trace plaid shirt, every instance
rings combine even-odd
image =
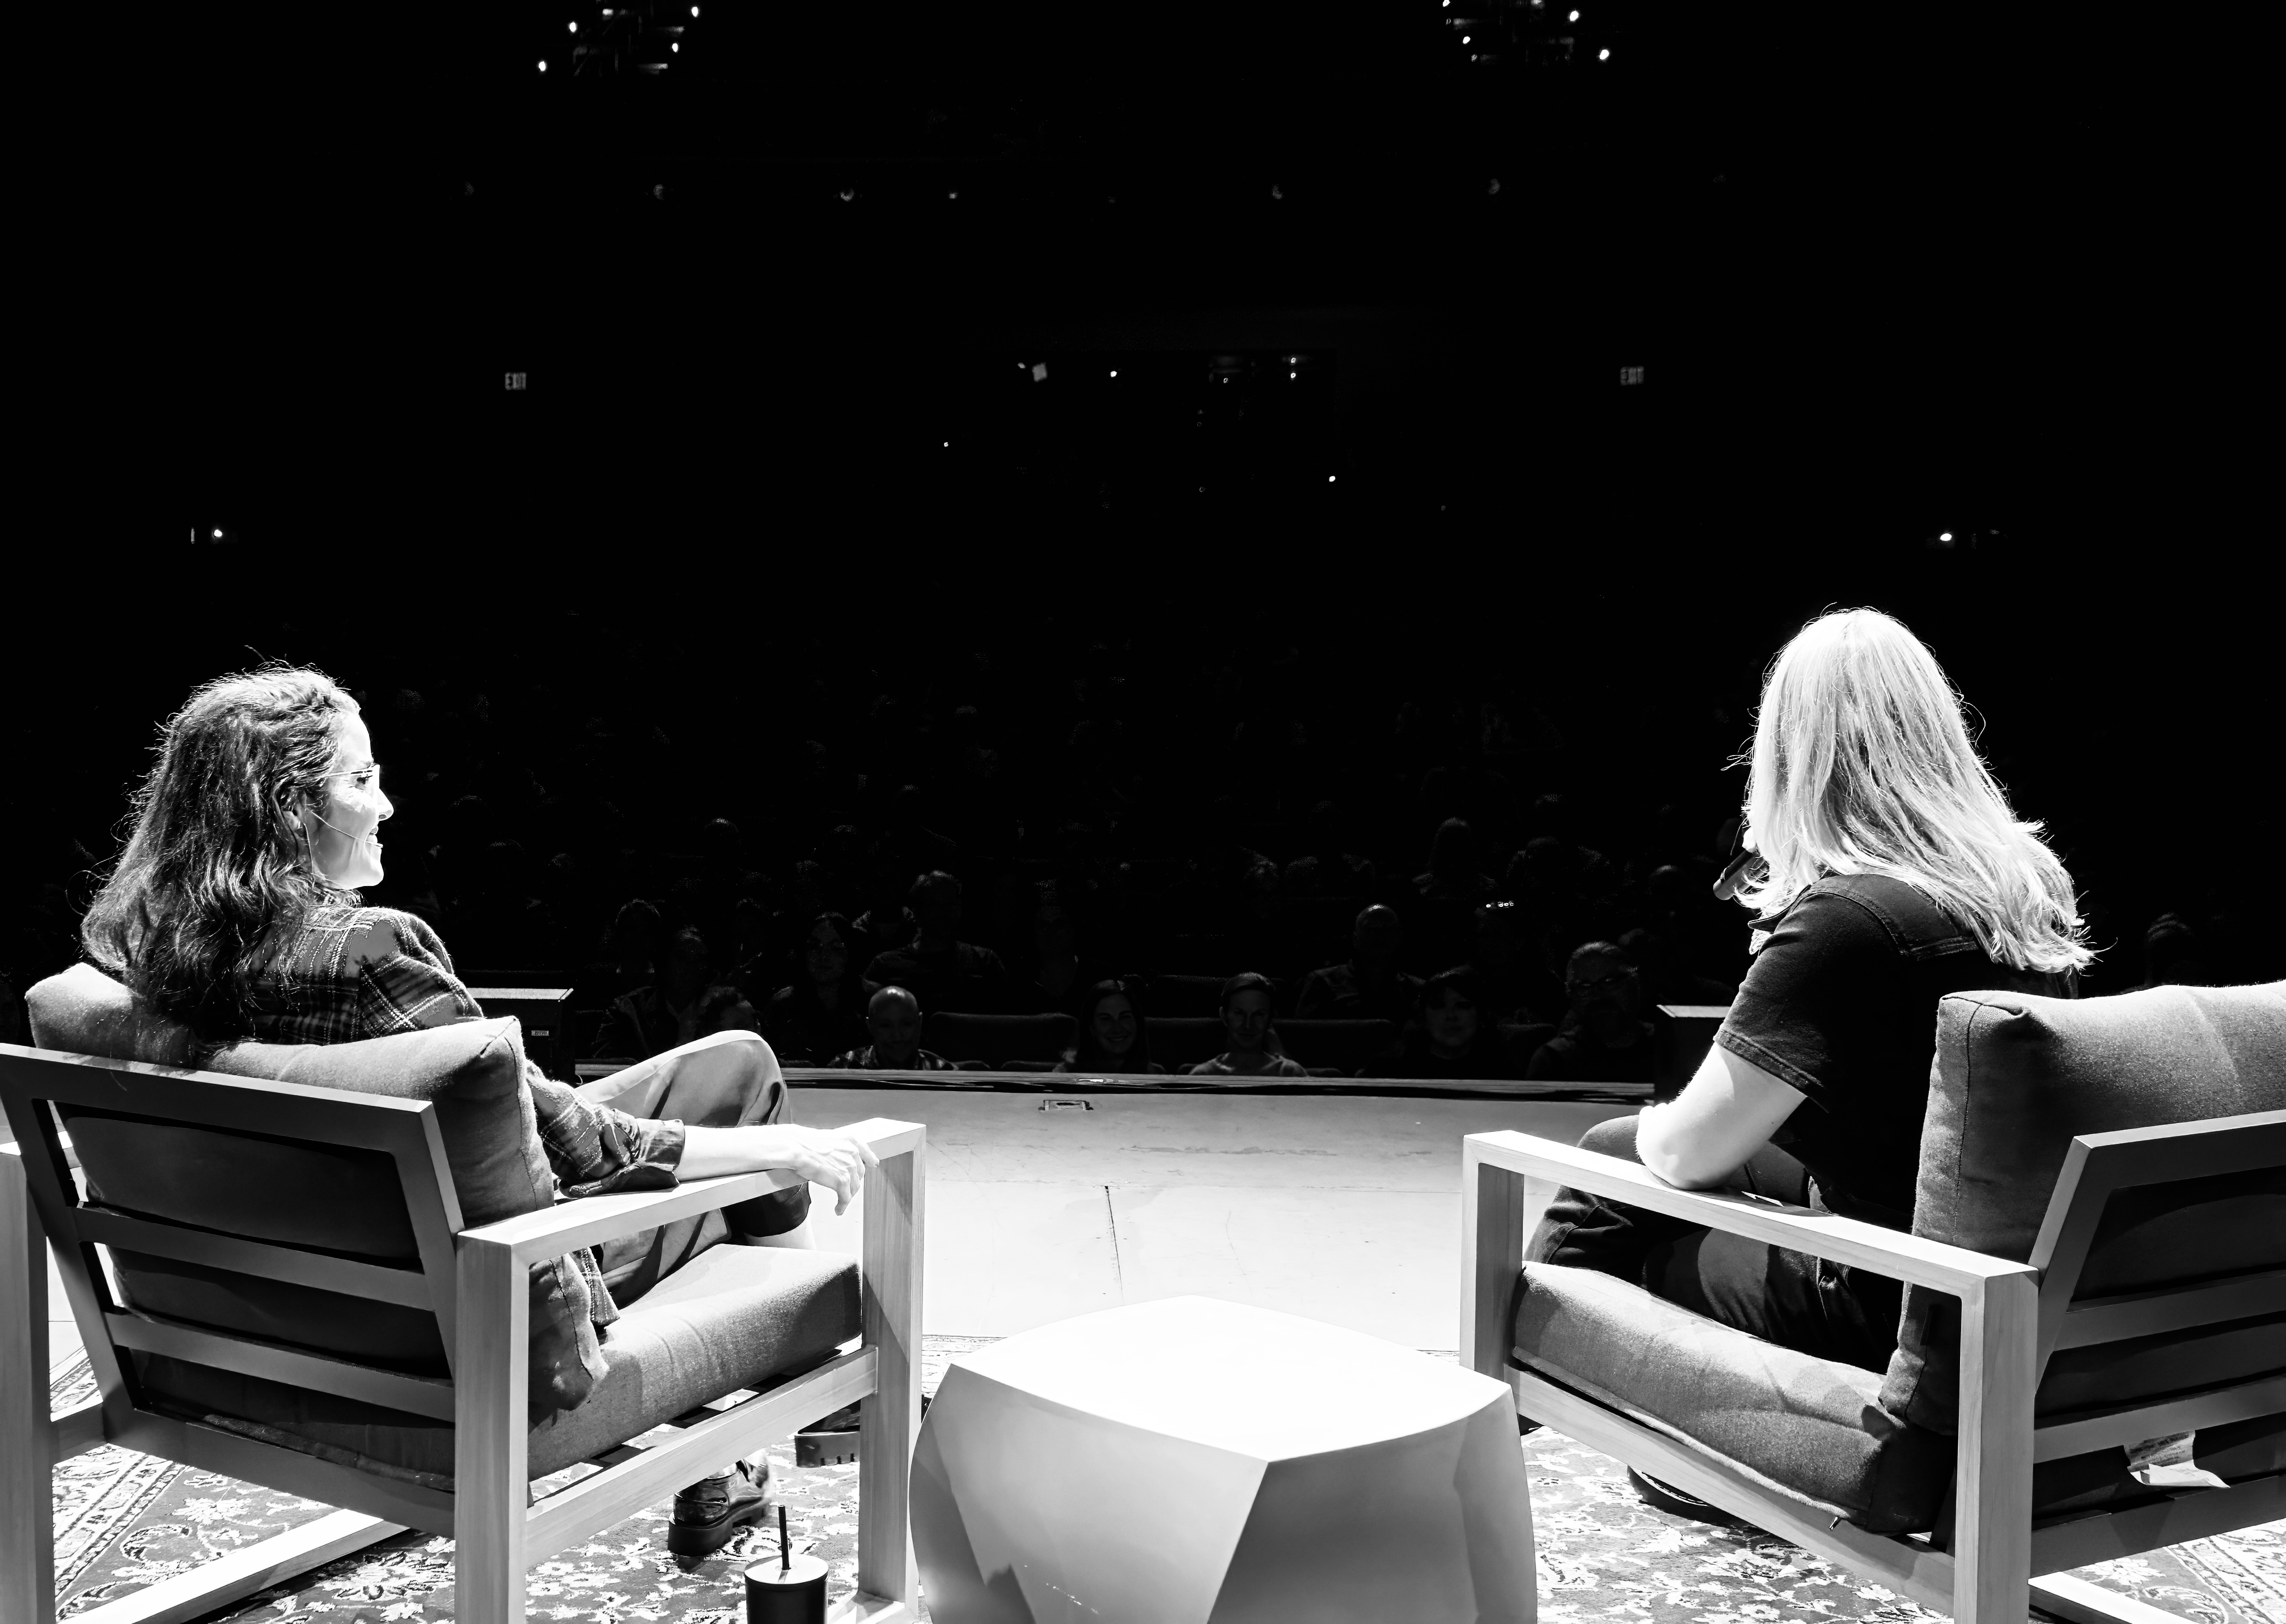
[[[433,927],[414,915],[391,910],[327,904],[311,911],[292,947],[276,958],[255,989],[254,1038],[275,1044],[329,1044],[367,1039],[485,1017],[480,1006],[454,973],[449,956]],[[546,1076],[529,1058],[524,1063],[542,1145],[556,1179],[559,1201],[626,1190],[673,1187],[684,1141],[682,1123],[640,1118],[584,1100],[569,1085]],[[398,951],[360,966],[350,957],[351,942],[376,923],[392,927]],[[594,1322],[605,1325],[618,1316],[590,1251],[576,1254],[589,1289]]]
[[[959,1069],[955,1063],[925,1049],[917,1049],[912,1059],[900,1067],[889,1067],[877,1058],[876,1047],[869,1045],[847,1051],[827,1062],[830,1067],[868,1070],[894,1069],[928,1071],[949,1071]]]

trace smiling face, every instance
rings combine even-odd
[[[1099,1000],[1092,1015],[1092,1023],[1096,1045],[1108,1057],[1123,1057],[1134,1047],[1139,1027],[1132,1003],[1123,994],[1111,994]]]
[[[378,823],[393,815],[393,807],[382,792],[369,732],[359,715],[344,713],[338,722],[338,748],[322,807],[305,804],[300,816],[316,869],[329,883],[347,888],[373,885],[383,879],[382,845],[377,833]]]
[[[911,995],[901,989],[885,988],[870,1001],[866,1023],[879,1064],[894,1069],[910,1065],[918,1047],[922,1024],[921,1013]]]
[[[1223,1017],[1231,1050],[1240,1052],[1254,1052],[1263,1049],[1272,1023],[1272,1000],[1266,993],[1253,988],[1235,993],[1224,1007]]]

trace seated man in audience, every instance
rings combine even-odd
[[[1532,1057],[1527,1070],[1528,1079],[1592,1083],[1618,1082],[1650,1083],[1655,1079],[1656,1051],[1638,972],[1615,943],[1591,941],[1571,954],[1565,981],[1570,1006],[1559,1032]]]
[[[1389,906],[1374,904],[1359,912],[1353,928],[1352,958],[1348,962],[1312,971],[1301,988],[1295,1013],[1297,1019],[1384,1019],[1401,1024],[1410,1018],[1422,988],[1421,980],[1396,967],[1405,941],[1401,918]]]
[[[910,945],[878,954],[865,968],[864,981],[876,987],[893,983],[910,989],[932,1008],[965,1013],[998,1013],[1005,1009],[1010,980],[1003,959],[992,950],[956,939],[962,915],[961,886],[954,875],[934,870],[915,879],[908,899],[918,929]]]
[[[1273,989],[1266,977],[1246,972],[1226,981],[1222,992],[1222,1018],[1226,1036],[1226,1049],[1218,1056],[1186,1068],[1184,1075],[1203,1076],[1303,1076],[1308,1075],[1300,1064],[1273,1048]]]
[[[1482,975],[1469,966],[1446,970],[1428,979],[1420,998],[1420,1021],[1393,1056],[1369,1064],[1359,1072],[1360,1076],[1418,1079],[1508,1079],[1518,1075],[1489,1010]]]
[[[952,1071],[958,1069],[954,1063],[918,1045],[923,1020],[918,1001],[910,991],[898,985],[887,985],[874,993],[869,1002],[865,1019],[871,1043],[836,1056],[831,1064],[836,1068],[871,1070]]]
[[[659,980],[614,999],[595,1045],[599,1054],[614,1058],[647,1059],[715,1032],[754,1029],[760,1025],[753,1007],[735,986],[717,981],[712,974],[708,946],[696,928],[685,927],[670,937],[665,971]]]

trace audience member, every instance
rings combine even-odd
[[[1474,947],[1474,910],[1496,894],[1497,882],[1479,871],[1476,840],[1470,825],[1463,819],[1450,816],[1439,826],[1432,845],[1430,868],[1414,878],[1408,926],[1420,962],[1432,971],[1463,963]]]
[[[1096,982],[1081,1003],[1076,1045],[1054,1068],[1057,1072],[1097,1075],[1166,1075],[1167,1068],[1149,1060],[1147,1035],[1139,1003],[1139,985],[1132,981],[1112,980]]]
[[[1500,1025],[1521,1023],[1557,1023],[1565,1009],[1565,997],[1561,983],[1537,963],[1523,911],[1511,902],[1495,900],[1478,906],[1475,918],[1475,943],[1470,964],[1479,975],[1480,1010],[1486,1022]]]
[[[717,1031],[756,1029],[759,1021],[752,1005],[733,985],[715,981],[704,937],[694,928],[685,927],[670,937],[664,972],[658,981],[614,999],[596,1040],[599,1053],[614,1058],[647,1059]]]
[[[1621,934],[1615,945],[1638,967],[1647,1007],[1661,1005],[1728,1005],[1736,993],[1736,987],[1692,974],[1683,967],[1668,938],[1663,933],[1641,926]]]
[[[1225,963],[1257,964],[1282,977],[1305,967],[1310,960],[1298,952],[1279,897],[1280,871],[1274,862],[1264,856],[1250,863],[1242,876],[1223,937]]]
[[[903,871],[886,867],[871,870],[867,909],[851,922],[861,965],[881,954],[903,949],[912,943],[918,928],[915,915],[906,902],[914,882]]]
[[[1033,971],[1027,986],[1020,990],[1017,1001],[1040,1011],[1060,1011],[1073,1007],[1081,990],[1090,984],[1076,951],[1076,931],[1069,912],[1061,904],[1052,884],[1037,887],[1038,902],[1032,918]]]
[[[1350,961],[1313,971],[1305,979],[1294,1011],[1297,1019],[1383,1019],[1402,1024],[1412,1017],[1423,982],[1398,967],[1404,946],[1404,926],[1399,914],[1387,905],[1373,904],[1358,913],[1353,930]]]
[[[1559,1032],[1533,1056],[1525,1071],[1528,1079],[1588,1083],[1653,1082],[1657,1058],[1638,972],[1618,946],[1607,942],[1592,942],[1580,945],[1570,957],[1565,982],[1571,1004]]]
[[[2160,915],[2147,929],[2144,937],[2145,980],[2132,990],[2146,990],[2163,985],[2207,986],[2211,981],[2199,934],[2180,916],[2172,912]]]
[[[862,1046],[865,1039],[865,994],[862,980],[851,961],[849,921],[839,912],[823,912],[813,919],[794,981],[772,995],[762,1010],[761,1030],[784,1063],[822,1065],[845,1052]]]
[[[865,1022],[870,1042],[836,1056],[831,1063],[835,1068],[859,1069],[943,1071],[958,1070],[955,1063],[919,1046],[923,1016],[918,1001],[908,989],[893,984],[880,987],[869,999]]]
[[[1393,1055],[1361,1068],[1357,1076],[1417,1079],[1511,1079],[1520,1075],[1489,1012],[1484,978],[1473,967],[1462,966],[1439,973],[1426,981],[1420,995],[1418,1022]]]
[[[1334,800],[1321,800],[1312,808],[1306,829],[1307,851],[1286,865],[1281,887],[1289,895],[1362,898],[1375,894],[1379,885],[1378,869],[1371,859],[1352,851],[1350,822],[1344,809]]]
[[[918,928],[910,946],[877,954],[863,973],[868,983],[877,987],[892,982],[911,989],[930,1008],[963,1013],[997,1013],[1006,1007],[1010,977],[999,955],[989,949],[956,939],[962,915],[960,882],[942,870],[923,873],[913,884],[908,898]]]
[[[1219,1055],[1185,1068],[1185,1076],[1302,1076],[1308,1075],[1299,1063],[1273,1049],[1273,999],[1272,985],[1265,975],[1244,972],[1225,982],[1221,998],[1222,1019],[1226,1029],[1226,1047]]]
[[[605,1008],[620,997],[658,981],[665,952],[666,932],[658,909],[648,900],[631,898],[619,908],[603,945],[603,956],[586,967],[579,977],[582,1008]]]
[[[924,819],[925,798],[919,786],[907,783],[890,798],[884,831],[873,846],[874,865],[904,875],[941,869],[957,855],[958,842],[926,826]]]

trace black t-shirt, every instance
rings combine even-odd
[[[2075,974],[2014,970],[1986,958],[1968,931],[1911,884],[1886,876],[1829,876],[1805,888],[1762,942],[1714,1041],[1802,1092],[1806,1099],[1772,1139],[1807,1166],[1829,1209],[1898,1230],[1910,1227],[1935,1044],[1937,1004],[1945,994],[1963,990],[2006,990],[2067,997],[2078,994]]]

